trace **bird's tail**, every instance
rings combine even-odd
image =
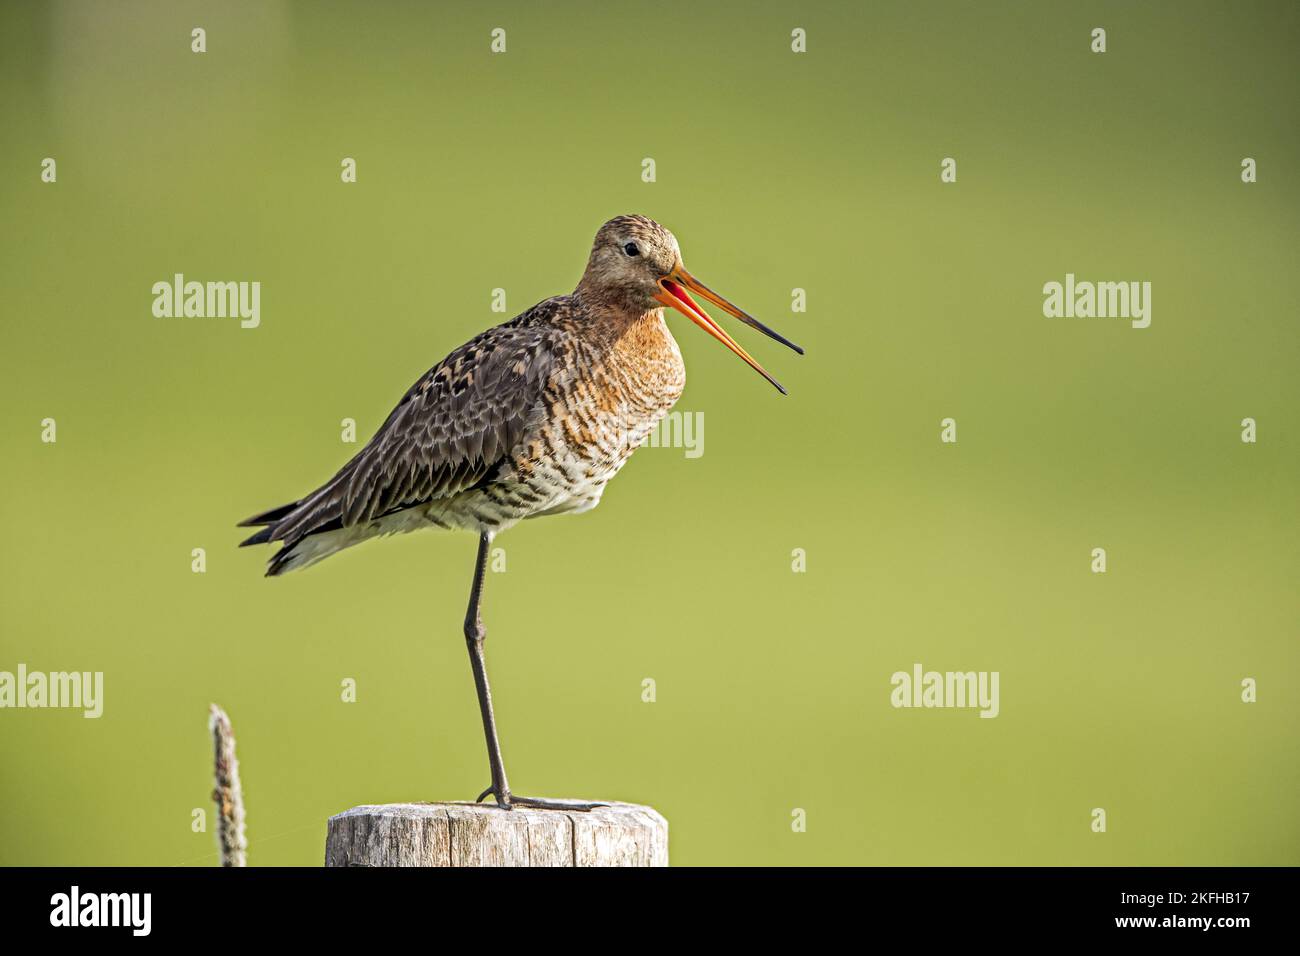
[[[277,525],[297,508],[300,502],[292,502],[253,516],[239,523],[237,527],[263,526],[260,530],[241,542],[240,547],[272,542]]]
[[[270,525],[274,525],[296,509],[302,502],[300,500],[274,508],[239,522],[237,527],[246,527]]]
[[[342,531],[341,508],[336,496],[331,494],[333,481],[306,498],[270,509],[240,522],[239,527],[261,526],[258,531],[240,543],[240,547],[283,541],[283,547],[268,561],[267,576],[274,576],[312,564],[354,542]]]

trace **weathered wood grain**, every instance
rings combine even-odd
[[[328,819],[325,866],[532,866],[668,866],[668,821],[650,807],[618,803],[588,811],[548,810],[520,807],[507,811],[495,806],[460,803],[410,803],[358,806]]]

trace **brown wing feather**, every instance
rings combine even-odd
[[[433,367],[411,387],[372,439],[329,482],[303,500],[249,542],[285,541],[288,548],[311,533],[359,524],[388,513],[443,498],[473,487],[495,471],[543,411],[542,396],[554,364],[554,327],[543,321],[554,308],[550,299],[509,322],[480,334]]]

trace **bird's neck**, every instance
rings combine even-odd
[[[580,313],[584,313],[590,318],[586,324],[591,331],[614,338],[619,338],[638,327],[651,327],[657,323],[662,324],[662,309],[656,308],[648,310],[642,304],[622,299],[603,289],[584,288],[581,283],[572,295]]]
[[[654,354],[668,347],[671,338],[662,308],[649,309],[603,300],[596,300],[584,295],[581,286],[574,294],[574,300],[583,319],[575,329],[581,336],[604,350],[641,352],[645,354]]]
[[[629,322],[634,321],[646,312],[644,297],[634,291],[589,280],[589,276],[585,275],[573,293],[573,298],[580,306],[594,314],[611,317],[620,321]]]

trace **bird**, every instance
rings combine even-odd
[[[716,339],[785,395],[787,390],[708,314],[691,293],[802,355],[804,350],[710,289],[685,270],[677,237],[656,221],[640,215],[622,215],[605,222],[597,231],[582,277],[572,293],[546,299],[508,321],[480,333],[432,367],[409,388],[372,438],[328,481],[306,496],[246,519],[238,526],[261,528],[240,545],[279,544],[265,571],[270,578],[307,567],[371,538],[428,528],[469,531],[479,538],[463,632],[470,658],[488,755],[491,784],[475,801],[492,796],[497,806],[588,810],[601,805],[525,797],[511,793],[502,757],[486,666],[482,598],[485,568],[493,538],[520,521],[543,516],[580,514],[597,507],[606,486],[683,393],[686,366],[665,319],[664,307],[678,311]]]

